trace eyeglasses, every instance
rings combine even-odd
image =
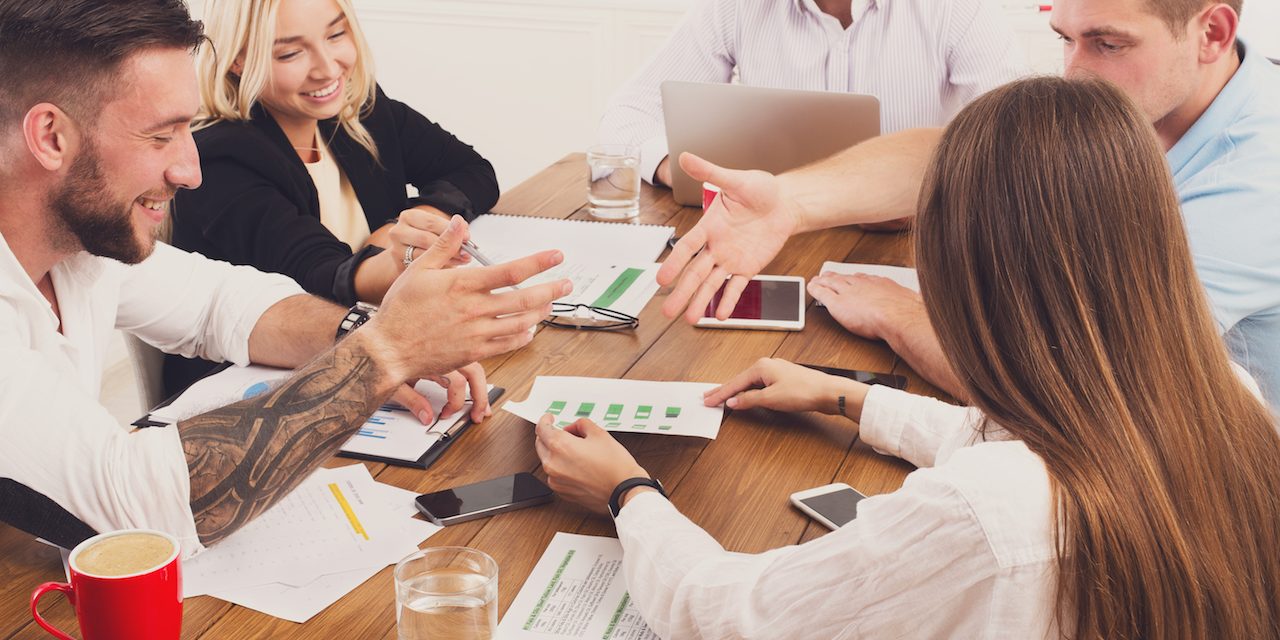
[[[587,330],[613,330],[632,329],[637,327],[639,323],[639,318],[603,307],[597,307],[583,304],[553,303],[551,317],[542,322],[546,326]]]

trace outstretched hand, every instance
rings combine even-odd
[[[759,170],[744,171],[725,169],[689,153],[683,153],[679,159],[682,169],[696,180],[716,185],[721,191],[699,221],[676,245],[658,272],[657,279],[661,286],[677,283],[661,309],[667,317],[674,317],[683,311],[685,320],[692,324],[703,316],[709,302],[723,284],[724,291],[714,315],[721,320],[729,317],[748,281],[763,270],[779,252],[788,238],[800,228],[800,216],[794,204],[782,198],[777,177]]]

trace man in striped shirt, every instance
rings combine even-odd
[[[601,143],[627,143],[641,148],[641,175],[652,184],[670,185],[671,178],[660,93],[660,83],[669,80],[728,83],[736,72],[740,83],[761,87],[870,94],[881,101],[881,132],[888,133],[914,127],[943,127],[953,114],[977,96],[1024,73],[1023,56],[999,8],[990,0],[704,0],[699,0],[653,60],[613,97],[600,123],[598,138]]]
[[[1169,160],[1197,270],[1233,358],[1254,374],[1273,408],[1280,406],[1280,251],[1280,110],[1280,68],[1236,38],[1242,0],[1058,0],[1050,22],[1065,42],[1066,74],[1098,76],[1115,82],[1149,115]],[[685,272],[663,308],[672,317],[684,308],[686,320],[695,321],[720,283],[730,276],[717,315],[728,316],[748,278],[764,269],[792,233],[851,223],[890,219],[914,214],[922,178],[940,131],[918,129],[873,139],[812,166],[776,177],[760,171],[728,171],[691,156],[682,157],[682,167],[693,177],[719,185],[722,194],[666,261],[657,278],[665,286]],[[917,294],[884,279],[831,275],[813,279],[808,288],[850,332],[885,341],[927,380],[955,394],[956,378],[942,354]]]

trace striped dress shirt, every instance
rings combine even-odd
[[[835,17],[822,12],[812,0],[698,0],[654,59],[613,96],[600,123],[598,138],[601,143],[627,143],[641,147],[641,173],[649,182],[667,151],[659,85],[666,80],[729,83],[736,73],[738,81],[750,86],[871,94],[881,101],[881,132],[888,133],[910,128],[943,126],[962,107],[977,96],[1026,73],[1024,57],[1013,32],[994,0],[852,0],[853,24],[846,30]]]

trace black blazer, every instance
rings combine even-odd
[[[213,258],[291,276],[307,291],[350,307],[356,300],[354,277],[358,263],[380,250],[372,246],[355,253],[321,224],[317,190],[307,169],[280,127],[261,105],[255,105],[248,122],[224,121],[195,133],[204,181],[200,189],[179,191],[174,201],[172,245]],[[373,109],[362,121],[378,147],[380,164],[332,119],[319,122],[320,133],[356,193],[371,230],[376,230],[407,208],[424,203],[471,220],[495,205],[499,192],[493,166],[468,145],[405,104],[389,98],[378,88]],[[175,392],[209,369],[208,363],[170,356],[165,365],[166,391]],[[408,183],[416,186],[420,195],[411,199],[405,194]]]

